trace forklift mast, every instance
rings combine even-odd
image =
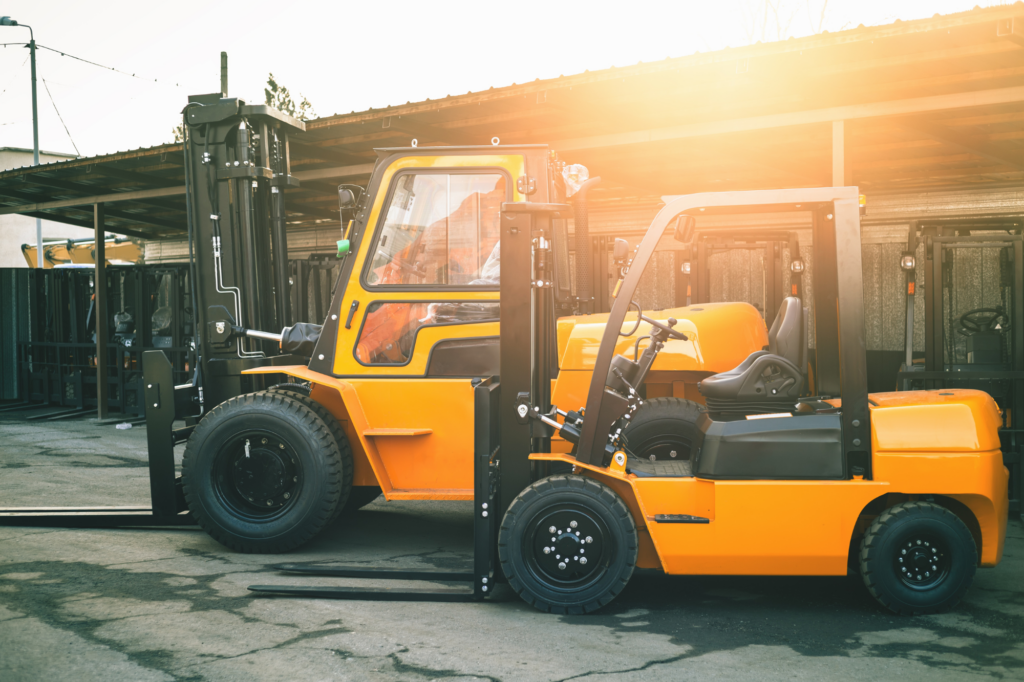
[[[190,259],[193,269],[196,320],[194,342],[199,355],[198,398],[208,409],[229,398],[261,387],[259,378],[241,376],[244,368],[281,363],[277,348],[260,340],[233,335],[233,327],[280,330],[289,320],[288,254],[284,190],[300,183],[290,174],[289,136],[305,129],[304,123],[265,105],[247,105],[243,100],[212,95],[191,96],[184,111],[186,192]]]
[[[738,231],[713,229],[696,233],[690,243],[684,246],[681,255],[684,264],[689,265],[689,273],[683,265],[681,276],[677,280],[677,299],[691,305],[711,302],[711,269],[708,263],[713,255],[734,250],[763,251],[764,305],[761,313],[769,326],[775,318],[784,298],[791,296],[802,297],[802,275],[806,266],[801,256],[798,234],[790,230],[746,230]],[[788,291],[783,289],[784,273],[784,252],[787,248],[790,256],[790,286]]]

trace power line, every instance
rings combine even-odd
[[[45,79],[41,79],[44,84],[44,87],[59,118],[72,144],[75,149],[78,156],[82,156],[81,155],[61,115],[60,114],[56,104],[48,87],[47,81]]]
[[[56,53],[63,57],[67,57],[76,60],[110,71],[148,82],[148,78],[140,77],[133,73],[129,73],[115,68],[107,66],[43,45],[37,44],[38,48],[47,50]],[[158,82],[170,85],[169,81],[161,81],[154,78],[151,82]],[[177,83],[173,83],[174,87],[182,87]]]

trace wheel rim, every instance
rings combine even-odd
[[[292,447],[278,435],[268,431],[250,431],[232,437],[221,448],[214,459],[213,487],[220,501],[235,514],[253,521],[269,521],[281,516],[296,502],[302,483],[302,471],[298,456]]]
[[[590,510],[574,505],[561,504],[539,511],[528,524],[524,547],[527,564],[536,578],[553,589],[578,590],[598,581],[607,569],[611,556],[608,528],[599,517]]]
[[[664,435],[644,441],[633,451],[635,455],[643,459],[667,460],[676,459],[685,460],[690,458],[691,440],[680,436],[670,435]]]
[[[893,568],[902,583],[909,588],[916,590],[926,590],[934,588],[943,582],[949,575],[952,561],[948,544],[940,537],[934,534],[925,532],[911,532],[906,535],[897,546],[896,553],[893,562]]]

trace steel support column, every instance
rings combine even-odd
[[[832,186],[837,187],[842,187],[846,186],[845,160],[845,128],[844,121],[840,120],[832,122]]]
[[[105,256],[105,205],[97,202],[94,206],[94,259],[95,263],[94,286],[94,311],[96,339],[96,381],[97,419],[105,419],[108,415],[108,399],[107,334],[108,330],[107,315]]]

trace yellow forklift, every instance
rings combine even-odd
[[[249,552],[280,552],[301,545],[350,506],[382,491],[390,499],[473,499],[475,566],[460,575],[399,574],[392,577],[469,580],[472,589],[384,591],[382,598],[483,599],[503,577],[530,603],[547,612],[591,612],[615,598],[637,566],[682,573],[843,575],[853,559],[879,602],[902,614],[949,609],[967,589],[976,567],[996,565],[1001,556],[1007,516],[1006,473],[999,450],[999,413],[988,394],[964,390],[866,394],[858,197],[854,187],[692,195],[672,198],[656,218],[631,259],[626,251],[613,307],[602,319],[556,323],[554,301],[566,291],[568,192],[579,174],[564,172],[545,146],[381,149],[368,188],[339,187],[339,207],[348,226],[337,252],[343,261],[325,324],[289,324],[284,196],[289,185],[288,136],[303,124],[267,107],[201,95],[186,107],[186,177],[199,361],[189,384],[175,385],[165,356],[157,350],[144,354],[144,374],[153,509],[148,521],[111,511],[108,525],[167,524],[189,515],[224,545]],[[798,298],[785,299],[770,332],[753,305],[731,304],[645,315],[634,301],[641,275],[669,225],[692,231],[695,214],[809,210],[813,217],[815,316],[814,395],[809,395],[806,315]],[[653,371],[690,372],[708,409],[696,416],[699,433],[687,458],[640,458],[625,443],[630,423],[643,415],[643,395]],[[257,591],[351,598],[381,596],[349,588],[275,588]],[[576,363],[583,397],[554,398],[570,360]],[[299,573],[383,577],[381,570],[292,566]],[[175,480],[173,445],[186,441],[180,486]]]

